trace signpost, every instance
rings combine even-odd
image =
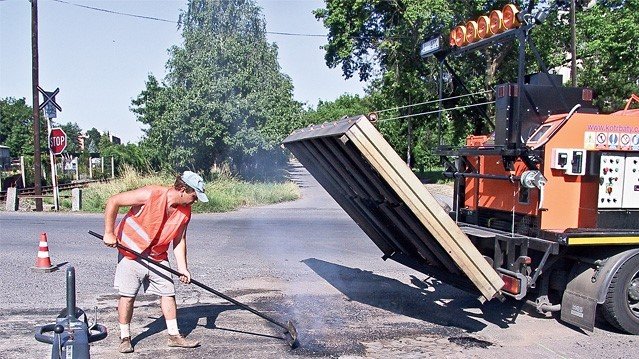
[[[48,118],[56,118],[56,111],[54,110],[62,111],[60,106],[56,103],[55,99],[55,95],[59,94],[59,88],[52,92],[45,91],[38,86],[38,89],[43,96],[45,100],[39,105],[39,110],[45,109]],[[49,116],[50,113],[53,116]]]
[[[39,110],[45,110],[45,116],[47,119],[47,123],[49,138],[50,158],[53,190],[54,208],[57,212],[59,209],[59,194],[55,164],[55,155],[62,153],[66,147],[67,143],[67,137],[65,132],[60,128],[51,128],[51,119],[57,117],[56,109],[62,111],[61,107],[55,102],[55,96],[60,92],[59,88],[52,92],[44,91],[39,85],[36,89],[43,95],[44,101],[39,105]]]
[[[49,142],[51,150],[54,155],[58,155],[63,152],[67,145],[67,136],[63,129],[58,127],[59,128],[52,128],[49,137]]]

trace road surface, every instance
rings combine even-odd
[[[33,334],[36,326],[54,322],[58,312],[66,306],[65,268],[71,264],[76,268],[77,305],[88,313],[91,322],[97,306],[98,321],[109,328],[108,338],[91,345],[91,358],[135,357],[140,358],[289,358],[323,357],[340,358],[422,358],[426,357],[475,358],[515,357],[520,358],[624,358],[636,356],[639,348],[639,338],[619,333],[600,320],[593,334],[565,326],[556,319],[537,316],[533,308],[517,302],[492,302],[482,305],[472,296],[396,263],[383,261],[379,250],[303,168],[297,167],[293,176],[302,189],[302,199],[294,202],[240,210],[224,214],[195,214],[191,222],[188,236],[189,264],[194,278],[282,321],[293,320],[299,333],[300,347],[292,351],[280,338],[281,329],[192,285],[177,285],[178,321],[183,333],[203,342],[198,349],[167,349],[165,328],[156,297],[142,294],[136,304],[132,329],[135,354],[118,355],[119,334],[117,327],[116,296],[112,286],[116,253],[86,233],[90,230],[102,232],[102,216],[92,214],[56,213],[0,212],[0,271],[2,278],[0,297],[0,358],[50,358],[51,346],[35,341]],[[40,232],[47,232],[51,259],[61,269],[52,273],[33,272]]]

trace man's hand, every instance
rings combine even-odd
[[[106,246],[114,248],[117,244],[117,240],[116,236],[112,233],[105,233],[103,237],[103,242]]]
[[[181,273],[180,280],[182,283],[186,284],[190,283],[191,279],[191,275],[189,271],[186,269],[179,269],[177,270]]]

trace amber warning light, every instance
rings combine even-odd
[[[514,4],[507,4],[500,10],[493,10],[487,15],[481,15],[478,19],[468,21],[464,24],[456,27],[450,32],[449,38],[449,42],[451,46],[461,47],[469,44],[518,27],[522,25],[518,16],[519,10]]]

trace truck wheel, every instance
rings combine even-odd
[[[639,255],[635,255],[623,264],[614,275],[607,292],[606,300],[603,305],[603,313],[606,320],[611,324],[619,329],[632,334],[639,335]]]

